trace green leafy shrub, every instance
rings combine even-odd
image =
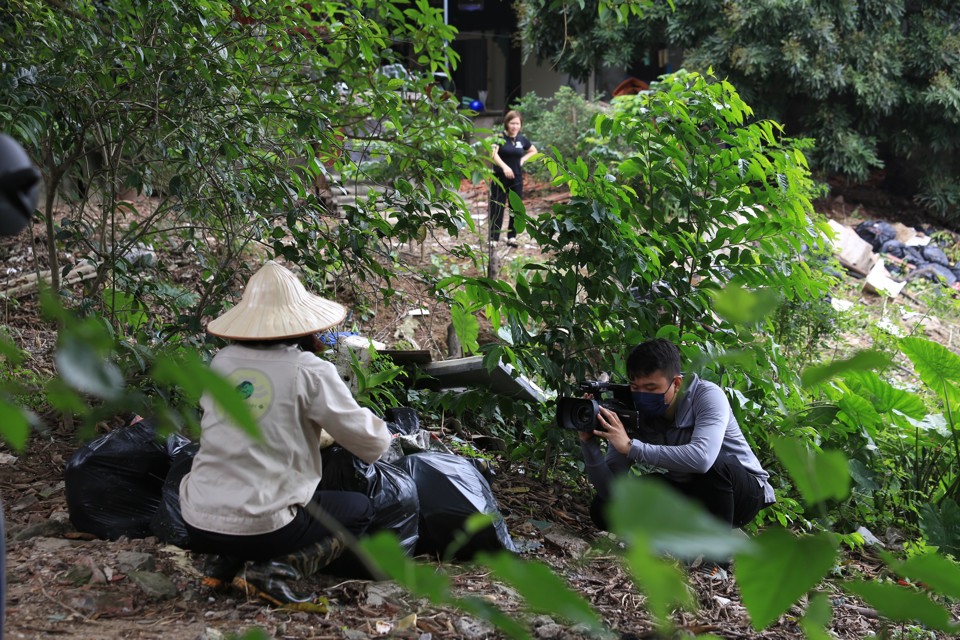
[[[540,152],[552,155],[553,151],[561,157],[586,159],[591,167],[608,159],[609,153],[604,153],[605,147],[590,126],[593,116],[605,110],[597,103],[588,101],[570,87],[563,86],[550,98],[541,97],[534,92],[526,94],[513,105],[523,116],[523,133],[534,142]],[[551,174],[542,162],[532,162],[524,166],[526,171],[542,181],[548,179]]]

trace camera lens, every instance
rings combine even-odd
[[[594,412],[591,404],[584,403],[577,407],[574,416],[575,423],[578,429],[584,430],[584,428],[589,427],[593,424],[594,418]]]

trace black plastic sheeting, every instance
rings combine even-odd
[[[908,246],[896,239],[896,229],[892,224],[882,221],[864,221],[855,227],[855,231],[861,238],[870,243],[874,251],[891,255],[915,267],[908,272],[900,274],[908,280],[925,277],[935,282],[940,282],[946,286],[953,287],[960,279],[960,263],[951,265],[949,259],[942,249],[934,244],[923,246]],[[895,267],[890,269],[895,272]]]
[[[387,530],[394,533],[406,553],[452,554],[456,559],[470,559],[479,551],[516,550],[487,479],[473,460],[447,452],[425,451],[403,456],[395,463],[379,461],[369,465],[336,444],[324,451],[321,489],[360,491],[371,497],[375,514],[369,532]],[[67,503],[71,521],[77,529],[106,539],[139,538],[154,535],[168,543],[190,549],[189,534],[180,512],[179,485],[190,469],[199,445],[178,434],[159,439],[152,421],[144,420],[136,424],[117,429],[81,447],[69,461],[65,473]],[[397,420],[389,425],[396,436],[416,434],[420,429],[418,416],[411,409],[391,416]],[[328,569],[332,574],[369,578],[363,563],[348,553]],[[493,523],[468,537],[463,532],[467,519],[478,512],[490,515]]]
[[[407,455],[396,464],[409,473],[416,484],[420,501],[420,537],[416,549],[417,554],[424,553],[446,555],[450,546],[465,536],[463,527],[469,517],[478,513],[488,514],[493,520],[492,524],[476,532],[456,548],[452,555],[455,559],[468,560],[480,551],[517,551],[498,507],[490,485],[473,463],[466,458],[453,454],[431,451]]]
[[[171,462],[171,466],[162,488],[161,495],[161,501],[151,521],[151,532],[166,543],[175,545],[185,549],[190,549],[190,536],[180,508],[180,485],[183,478],[191,469],[194,458],[199,449],[199,443],[191,443],[179,451]]]
[[[170,469],[171,461],[179,451],[191,443],[188,439],[177,434],[159,438],[152,420],[143,420],[135,424],[117,429],[82,446],[70,459],[65,470],[65,492],[70,519],[76,530],[113,540],[122,536],[141,538],[151,535],[151,521],[160,504],[163,485]]]
[[[369,529],[370,533],[386,530],[394,533],[405,552],[412,555],[419,539],[419,501],[417,487],[412,478],[402,469],[389,463],[380,461],[367,464],[339,445],[333,445],[323,451],[323,473],[319,489],[330,490],[356,491],[366,494],[373,504],[374,517]]]

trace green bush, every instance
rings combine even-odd
[[[588,101],[570,87],[563,86],[550,98],[541,97],[534,92],[526,94],[511,107],[523,114],[523,133],[532,140],[540,152],[556,157],[586,159],[591,167],[607,159],[602,152],[605,147],[590,126],[593,117],[598,113],[612,111],[597,103]],[[544,162],[533,162],[526,165],[524,170],[540,180],[547,180],[551,176]]]

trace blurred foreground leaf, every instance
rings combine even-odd
[[[796,537],[784,529],[775,528],[765,531],[755,538],[752,549],[736,556],[736,579],[741,591],[743,602],[756,629],[762,629],[774,622],[795,602],[821,580],[834,565],[838,543],[835,536],[825,533]]]
[[[796,486],[805,500],[812,505],[828,499],[845,499],[849,493],[851,482],[847,457],[840,451],[815,451],[798,439],[778,438],[773,441],[776,454],[788,471]]]

